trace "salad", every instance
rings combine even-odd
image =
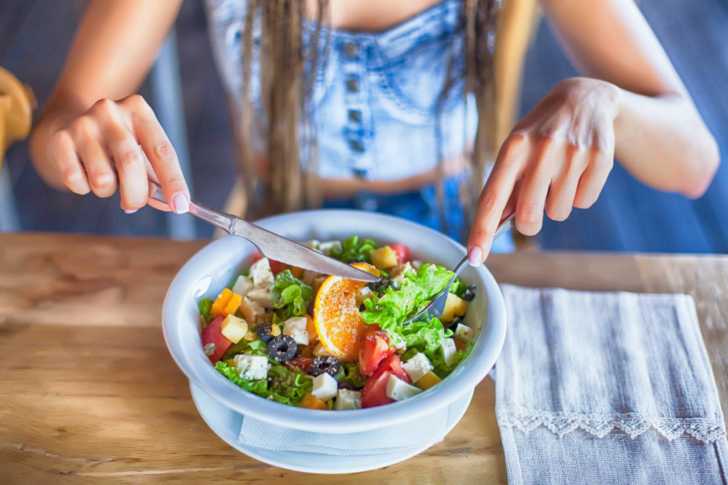
[[[309,247],[381,277],[378,282],[369,284],[308,271],[255,255],[244,270],[213,299],[203,298],[198,302],[203,350],[218,372],[245,391],[283,404],[321,410],[341,410],[373,407],[407,399],[440,383],[470,353],[475,331],[463,319],[476,292],[457,278],[451,287],[441,318],[429,316],[407,323],[408,319],[429,303],[435,295],[445,288],[454,273],[436,264],[413,259],[409,248],[403,244],[378,245],[374,240],[352,236],[342,241],[308,241]]]

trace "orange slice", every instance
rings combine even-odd
[[[313,319],[316,332],[322,346],[327,352],[343,361],[355,361],[358,357],[359,345],[366,328],[359,313],[357,302],[357,293],[366,283],[347,279],[336,276],[328,276],[321,285],[316,295],[314,306]],[[379,271],[373,266],[366,263],[353,263],[353,267],[378,275]]]

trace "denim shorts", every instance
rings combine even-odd
[[[329,46],[321,55],[327,60],[319,66],[313,91],[318,148],[318,174],[325,178],[358,178],[368,180],[396,180],[432,170],[440,159],[458,158],[473,144],[477,123],[477,114],[473,102],[462,98],[462,85],[456,83],[440,106],[438,119],[437,104],[446,75],[449,54],[462,63],[460,0],[443,0],[437,4],[389,29],[377,33],[355,32],[322,28],[321,45]],[[206,0],[213,51],[230,98],[239,104],[242,90],[241,45],[246,0]],[[326,201],[326,207],[354,207],[391,213],[427,224],[443,231],[432,186],[418,191],[388,196],[361,194],[347,201]],[[457,187],[446,188],[446,209],[448,233],[462,240],[464,222],[462,210],[458,208]],[[251,88],[254,101],[261,90],[254,79]],[[308,39],[315,26],[307,21],[304,31]],[[262,141],[265,132],[260,127],[255,138]],[[255,24],[253,30],[254,47],[259,37]],[[439,125],[442,142],[438,146],[436,132]],[[254,48],[253,78],[257,78]]]

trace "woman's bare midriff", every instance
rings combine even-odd
[[[439,0],[369,0],[365,1],[357,0],[337,0],[329,3],[329,14],[328,25],[333,28],[350,31],[374,32],[385,30],[414,16],[439,2]],[[317,9],[317,0],[307,0],[308,17],[315,18]]]

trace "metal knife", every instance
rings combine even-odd
[[[244,238],[256,246],[265,257],[308,270],[355,280],[369,282],[377,282],[379,278],[367,272],[354,268],[347,264],[322,254],[308,247],[234,216],[209,209],[195,202],[190,201],[189,213],[218,227],[230,234]],[[149,183],[153,189],[150,197],[160,202],[167,203],[159,185],[150,179]]]

